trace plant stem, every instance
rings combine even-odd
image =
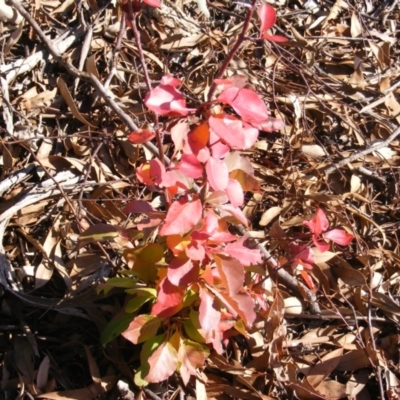
[[[128,15],[125,17],[129,18],[133,31],[140,59],[141,64],[143,69],[144,79],[147,87],[150,92],[152,87],[148,72],[147,66],[142,47],[139,29],[138,29],[135,16],[133,10],[131,1],[129,1],[128,6]],[[157,114],[153,113],[153,118],[155,125],[156,137],[157,141],[158,153],[159,151],[158,157],[163,165],[165,166],[165,160],[159,123],[158,116]]]
[[[235,44],[231,50],[228,54],[221,67],[214,79],[220,79],[224,74],[230,63],[241,45],[246,38],[246,34],[250,24],[250,22],[254,12],[256,4],[258,0],[252,0],[252,4],[247,13],[242,30]],[[208,102],[212,100],[215,93],[216,88],[216,84],[213,83],[208,94],[207,98]]]

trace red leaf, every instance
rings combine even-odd
[[[134,143],[136,144],[140,144],[145,143],[149,141],[155,137],[155,133],[145,129],[140,129],[138,130],[133,132],[129,134],[128,139],[129,141]]]
[[[163,180],[163,177],[166,172],[164,165],[163,165],[159,159],[153,159],[149,162],[150,168],[150,177],[156,185],[157,184],[161,184]]]
[[[188,134],[187,138],[187,142],[184,149],[184,153],[189,154],[193,154],[197,155],[200,150],[206,147],[209,140],[209,129],[208,125],[205,121]]]
[[[161,8],[162,5],[160,1],[158,0],[144,0],[142,1],[150,6],[154,7]]]
[[[240,88],[233,87],[223,91],[218,98],[217,101],[228,104],[242,117],[243,121],[248,122],[258,121],[259,122],[267,120],[269,116],[268,108],[258,94],[251,90],[244,88]]]
[[[168,279],[173,285],[180,286],[186,286],[191,283],[198,279],[199,271],[198,263],[194,264],[190,258],[183,256],[173,258],[169,265],[167,275]]]
[[[278,35],[270,35],[266,32],[264,32],[261,36],[262,39],[267,40],[278,43],[288,42],[288,38]]]
[[[189,177],[193,179],[196,179],[202,177],[203,173],[203,167],[201,163],[199,162],[197,157],[193,154],[183,154],[180,161],[178,165],[178,169]]]
[[[128,328],[123,332],[121,334],[123,337],[134,344],[137,344],[145,341],[149,338],[155,336],[161,324],[161,319],[156,316],[143,314],[134,318],[131,322]]]
[[[127,204],[124,209],[124,213],[126,214],[133,213],[142,213],[147,214],[156,213],[157,211],[153,208],[149,202],[142,200],[133,200]]]
[[[346,246],[350,244],[354,237],[353,235],[342,230],[338,229],[334,229],[324,233],[323,236],[326,239],[333,241],[333,242],[342,246]]]
[[[238,181],[234,179],[229,179],[228,184],[226,190],[226,192],[232,205],[235,207],[239,207],[243,205],[244,201],[244,195],[242,187]]]
[[[194,228],[201,218],[202,216],[202,205],[199,199],[191,202],[187,202],[186,198],[182,198],[178,200],[173,202],[169,209],[163,226],[160,231],[160,235],[164,236],[176,234],[182,234],[191,229]]]
[[[309,264],[313,264],[315,261],[314,253],[313,252],[309,247],[308,245],[298,245],[294,242],[290,242],[289,245],[292,257],[292,260],[302,260]],[[303,262],[302,265],[304,265]]]
[[[150,165],[151,164],[147,163],[141,165],[136,168],[136,176],[139,181],[140,182],[147,186],[155,185],[150,175]]]
[[[272,28],[276,21],[276,12],[274,8],[270,5],[266,3],[263,3],[259,8],[258,6],[257,12],[261,22],[260,29],[261,33],[271,28]]]
[[[330,246],[329,244],[322,240],[319,240],[314,234],[313,238],[313,242],[317,248],[318,248],[321,253],[328,251]]]
[[[307,285],[314,293],[316,292],[316,288],[312,279],[310,275],[307,271],[303,270],[300,270],[299,272],[302,277]]]
[[[211,187],[215,190],[223,190],[227,188],[229,176],[227,166],[224,161],[216,159],[217,158],[210,157],[205,167],[207,175],[208,181]]]
[[[170,283],[168,279],[164,278],[160,284],[160,285],[157,297],[157,302],[153,305],[151,313],[152,315],[156,315],[162,318],[167,318],[172,316],[182,309],[183,305],[183,299],[185,290]]]
[[[216,116],[210,116],[209,121],[209,125],[213,132],[233,149],[237,149],[241,150],[248,149],[253,146],[257,139],[259,133],[257,129],[242,121],[228,114],[223,114]],[[235,90],[237,88],[231,88]],[[211,148],[212,152],[213,148]]]
[[[215,255],[214,258],[220,275],[229,291],[229,294],[232,296],[238,293],[243,286],[244,280],[244,268],[240,261],[236,259],[228,257],[220,256]]]
[[[227,244],[223,251],[233,258],[239,260],[243,266],[247,266],[260,264],[262,261],[262,257],[261,252],[257,249],[250,249],[244,246],[243,244],[247,237],[243,237],[236,241],[237,242]]]
[[[177,352],[170,342],[165,342],[160,345],[148,359],[148,363],[150,366],[150,371],[144,379],[150,383],[155,383],[163,381],[170,377],[175,371],[177,367],[178,361],[178,356]]]
[[[328,229],[329,225],[329,222],[323,210],[319,208],[316,213],[315,217],[309,221],[303,221],[303,224],[306,225],[315,236],[319,236],[322,232],[324,232]]]
[[[161,80],[161,84],[150,91],[146,96],[144,101],[146,106],[154,112],[160,115],[180,115],[185,116],[190,112],[195,110],[186,107],[186,102],[181,92],[180,92],[175,88],[180,84],[180,80],[166,74]]]
[[[217,328],[222,314],[213,307],[214,299],[206,290],[200,288],[200,299],[199,316],[199,320],[201,327],[206,334],[212,331]]]

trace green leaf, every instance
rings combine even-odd
[[[111,278],[107,280],[107,282],[98,286],[97,291],[99,294],[102,290],[105,294],[107,294],[114,288],[127,288],[125,289],[137,288],[138,286],[136,279],[130,278],[117,277],[115,278]]]
[[[198,292],[195,291],[191,289],[185,293],[183,301],[184,305],[184,307],[189,307],[194,302],[197,300],[199,300],[199,297]]]
[[[132,320],[132,315],[125,314],[116,317],[110,321],[101,334],[101,342],[103,346],[112,341],[124,331],[128,328],[129,325]]]
[[[135,375],[134,376],[134,383],[139,387],[143,387],[148,385],[150,383],[146,381],[145,382],[144,377],[148,374],[149,370],[149,366],[145,367],[142,364],[136,371]]]
[[[131,298],[126,304],[124,309],[126,313],[132,313],[138,310],[140,307],[151,299],[151,297],[133,297],[135,298]]]
[[[205,343],[205,339],[202,334],[203,331],[202,331],[199,320],[199,312],[194,310],[190,310],[189,320],[184,321],[183,325],[185,332],[188,337],[195,342],[200,343]]]
[[[131,294],[135,294],[139,297],[148,297],[157,298],[157,290],[154,288],[140,287],[142,288],[129,289],[125,291],[126,293]]]

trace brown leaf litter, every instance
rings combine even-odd
[[[306,293],[294,281],[293,288],[278,283],[274,276],[265,276],[268,306],[249,335],[232,334],[224,356],[212,355],[204,371],[185,388],[178,378],[141,390],[133,386],[131,366],[139,354],[120,339],[103,350],[98,337],[110,318],[121,310],[120,294],[106,297],[96,294],[96,286],[125,268],[120,252],[132,243],[124,238],[78,246],[79,234],[98,222],[133,228],[136,224],[120,211],[131,198],[161,201],[143,190],[134,176],[135,165],[154,156],[149,149],[126,141],[132,126],[144,127],[153,122],[142,102],[146,91],[137,46],[130,29],[119,39],[122,10],[119,2],[92,0],[84,2],[50,0],[22,2],[61,57],[54,57],[33,28],[12,7],[14,0],[2,5],[1,124],[0,240],[1,324],[1,388],[8,398],[78,399],[178,398],[241,399],[330,399],[399,398],[399,264],[399,138],[400,129],[398,24],[400,15],[398,2],[345,1],[270,2],[278,11],[277,31],[291,39],[283,45],[246,40],[228,69],[228,75],[243,74],[287,126],[279,133],[261,134],[255,148],[245,153],[256,171],[257,182],[248,182],[253,187],[260,185],[262,189],[248,198],[244,211],[252,226],[251,232],[274,259],[280,259],[285,240],[302,233],[302,222],[321,206],[333,225],[347,228],[357,239],[347,250],[319,254],[311,274],[318,287],[316,299],[321,315],[310,314]],[[144,54],[154,85],[167,71],[182,79],[187,102],[195,105],[206,99],[215,74],[240,32],[247,8],[241,3],[218,1],[207,2],[211,17],[205,20],[194,2],[164,0],[161,10],[144,9],[138,20]],[[131,118],[127,121],[114,114],[118,108]],[[168,135],[163,146],[167,155],[171,152]],[[250,39],[257,35],[255,20]]]

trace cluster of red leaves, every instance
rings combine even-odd
[[[135,279],[120,278],[107,284],[126,288],[128,297],[124,312],[133,314],[128,326],[123,318],[122,336],[134,344],[142,343],[141,366],[134,377],[138,385],[165,380],[178,369],[186,385],[191,375],[196,375],[196,368],[203,366],[211,347],[220,354],[231,328],[241,331],[255,322],[257,308],[265,309],[266,304],[257,282],[262,278],[252,273],[250,267],[262,263],[261,251],[245,247],[246,237],[238,237],[229,232],[228,223],[235,223],[247,226],[248,222],[240,207],[244,204],[244,191],[259,191],[258,181],[254,178],[252,164],[236,151],[250,149],[255,144],[260,130],[271,132],[283,127],[283,121],[271,117],[268,108],[258,94],[246,86],[246,82],[239,76],[215,82],[224,88],[214,102],[205,104],[198,110],[187,107],[184,95],[179,91],[180,80],[166,74],[158,85],[147,94],[144,101],[149,110],[168,119],[163,130],[171,136],[174,146],[172,161],[168,166],[156,158],[135,168],[137,179],[153,192],[164,192],[168,211],[156,211],[148,201],[134,199],[124,208],[126,214],[139,214],[147,216],[136,226],[139,231],[154,233],[155,242],[124,250],[124,257]],[[315,219],[304,223],[311,229],[314,244],[323,252],[330,248],[325,239],[346,246],[353,237],[338,229],[328,230],[329,224],[322,210],[318,210]],[[267,33],[276,21],[275,10],[267,3],[257,9],[261,24],[261,39],[283,42],[285,38]],[[311,268],[314,261],[309,245],[300,246],[294,242],[289,245],[292,264]],[[129,141],[140,144],[152,139],[157,133],[143,129],[129,134]],[[152,6],[159,6],[158,0],[142,0]],[[203,118],[199,120],[189,117],[199,111]],[[192,190],[195,184],[202,187],[198,194]],[[143,312],[145,304],[148,312]]]
[[[329,226],[329,222],[323,210],[318,208],[315,217],[308,221],[303,221],[303,224],[309,228],[312,234],[312,241],[320,253],[324,253],[330,249],[330,244],[326,242],[326,240],[330,241],[341,246],[348,246],[354,238],[352,234],[340,229],[334,229],[328,230]],[[312,265],[315,261],[314,253],[309,244],[299,245],[295,242],[291,242],[289,245],[291,253],[291,258],[292,266],[297,269],[309,287],[313,290],[315,290],[313,282],[307,271],[302,268],[310,270],[312,269]]]
[[[139,229],[157,228],[160,245],[159,255],[143,269],[143,259],[151,246],[153,254],[157,253],[153,243],[138,249],[125,252],[125,258],[131,262],[131,272],[143,282],[156,288],[156,296],[145,298],[153,302],[150,313],[137,315],[122,334],[127,339],[134,343],[153,341],[156,333],[168,326],[160,345],[142,349],[143,357],[146,361],[139,372],[141,379],[150,382],[166,379],[178,368],[185,382],[203,362],[208,352],[207,344],[213,347],[218,353],[222,353],[227,330],[233,328],[239,319],[248,327],[255,321],[255,304],[265,308],[264,300],[244,282],[248,267],[262,263],[260,251],[246,247],[244,237],[239,238],[229,232],[228,223],[232,222],[247,225],[247,220],[240,208],[244,201],[244,191],[259,189],[251,163],[234,151],[247,149],[254,145],[260,130],[271,131],[283,126],[282,122],[271,117],[265,104],[255,92],[240,85],[234,80],[219,82],[225,86],[215,103],[230,106],[237,114],[207,112],[204,121],[191,127],[184,119],[171,122],[168,129],[174,144],[173,164],[166,166],[156,158],[136,168],[138,180],[154,190],[166,190],[170,199],[175,196],[166,213],[156,212],[148,202],[141,200],[134,200],[127,205],[124,211],[130,214],[146,214],[148,221],[139,225]],[[187,116],[195,111],[187,107],[182,93],[178,90],[179,80],[170,76],[164,76],[160,84],[148,93],[145,99],[146,106],[157,114],[170,117]],[[195,180],[203,186],[202,197],[196,194],[189,194]],[[196,363],[183,358],[189,349],[192,354],[195,348],[197,353]],[[149,136],[149,131],[132,133]],[[130,140],[138,142],[137,137],[130,135]],[[136,290],[133,294],[137,297],[141,294]]]

